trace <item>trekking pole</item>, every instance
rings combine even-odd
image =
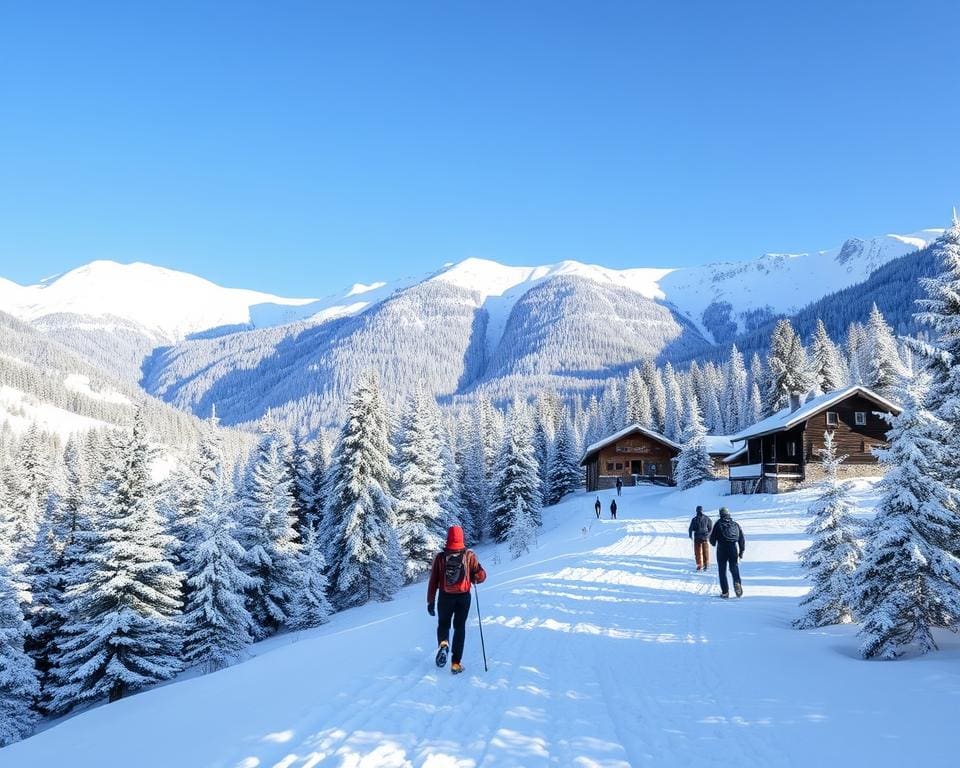
[[[487,658],[485,652],[485,647],[482,628],[482,622],[477,586],[478,585],[474,584],[474,591],[477,604],[477,612],[481,643],[485,672],[488,672]]]

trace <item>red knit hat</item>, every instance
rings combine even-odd
[[[463,531],[460,526],[455,525],[450,527],[449,527],[447,536],[446,549],[451,550],[456,550],[465,549]]]

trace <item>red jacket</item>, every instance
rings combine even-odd
[[[464,588],[456,590],[457,593],[468,592],[471,584],[479,584],[485,582],[486,574],[472,550],[467,549],[464,555],[464,565],[466,576],[463,584]],[[433,563],[428,584],[428,605],[433,606],[438,589],[443,589],[444,579],[444,557],[447,552],[447,549],[436,556]]]

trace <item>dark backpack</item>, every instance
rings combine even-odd
[[[444,553],[444,574],[443,591],[450,593],[461,593],[469,591],[470,587],[469,579],[467,577],[464,559],[467,550],[461,550],[456,552],[448,552]]]
[[[710,533],[711,527],[711,523],[710,518],[706,515],[700,515],[695,518],[695,534],[702,537],[706,537]]]
[[[718,522],[719,530],[719,539],[726,542],[738,542],[740,535],[740,526],[731,518],[723,518]]]

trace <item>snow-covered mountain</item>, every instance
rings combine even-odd
[[[400,398],[420,384],[447,398],[483,390],[497,398],[544,387],[585,390],[632,364],[654,358],[685,359],[762,324],[778,313],[790,314],[824,296],[863,282],[880,266],[930,243],[943,230],[924,230],[914,234],[849,239],[840,247],[801,254],[767,254],[757,259],[687,268],[652,267],[617,270],[573,261],[521,268],[474,257],[429,274],[351,287],[318,299],[285,298],[249,290],[224,288],[196,276],[148,265],[99,261],[29,287],[0,280],[0,308],[32,324],[93,363],[182,408],[204,415],[216,403],[226,423],[250,422],[271,409],[311,428],[337,422],[344,398],[361,372],[371,367],[380,371],[386,389]]]

